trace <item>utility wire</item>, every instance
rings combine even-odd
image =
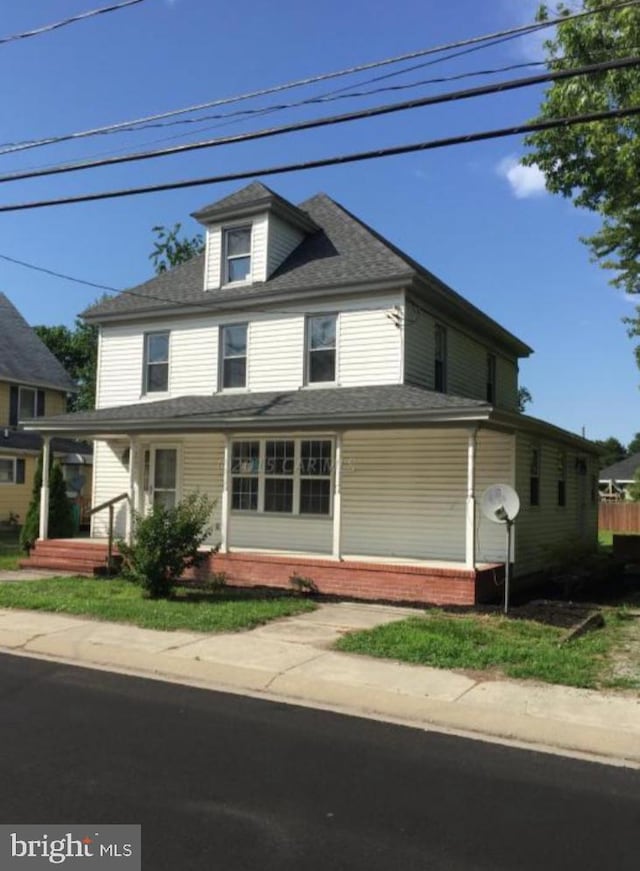
[[[458,91],[448,92],[331,116],[326,116],[310,120],[191,143],[176,145],[150,151],[138,152],[93,160],[74,162],[43,169],[25,170],[0,175],[0,183],[22,180],[90,169],[155,158],[261,139],[374,117],[387,114],[515,90],[540,84],[636,66],[640,65],[640,57],[634,56],[573,68],[554,71],[518,79],[512,79],[501,82]]]
[[[51,199],[0,205],[0,212],[14,212],[46,207],[104,200],[215,184],[219,183],[307,170],[423,151],[535,132],[640,115],[640,105],[630,107],[552,119],[444,138],[306,161],[259,168],[213,176],[162,183],[131,188],[119,189]]]
[[[105,133],[117,132],[147,123],[215,107],[239,102],[365,71],[443,52],[452,49],[476,45],[505,37],[516,37],[552,27],[558,24],[628,7],[638,6],[640,0],[624,0],[624,2],[603,5],[594,9],[561,16],[544,21],[520,26],[411,52],[330,72],[307,77],[233,96],[218,99],[122,122],[81,131],[1,146],[0,154],[9,153],[75,139],[83,138]],[[127,5],[143,0],[128,0]]]
[[[100,15],[116,11],[144,2],[144,0],[123,0],[125,1],[110,6],[95,9],[28,31],[3,37],[0,37],[0,45],[29,38],[53,31],[76,22]]]
[[[24,261],[0,253],[0,259],[33,270],[76,283],[111,292],[120,293],[120,289],[86,280],[81,279]]]

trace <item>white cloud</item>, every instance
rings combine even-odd
[[[507,180],[515,197],[519,199],[525,199],[544,195],[546,191],[544,174],[537,166],[524,166],[517,157],[511,155],[501,160],[496,169],[499,176]]]

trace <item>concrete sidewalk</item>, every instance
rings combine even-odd
[[[479,680],[460,673],[335,652],[330,646],[345,631],[371,627],[420,612],[413,609],[347,603],[323,604],[309,614],[279,620],[249,632],[214,634],[158,631],[33,611],[0,610],[0,646],[2,652],[49,658],[83,666],[100,668],[329,709],[360,716],[371,716],[425,728],[456,731],[476,737],[511,741],[562,752],[580,753],[640,766],[640,697],[505,680]]]

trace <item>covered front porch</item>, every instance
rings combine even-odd
[[[87,413],[84,435],[95,442],[94,505],[113,503],[114,537],[131,539],[136,515],[158,504],[170,507],[189,492],[201,491],[215,501],[207,544],[210,552],[199,571],[223,573],[228,584],[290,587],[291,577],[302,578],[321,593],[367,599],[468,604],[499,594],[504,558],[504,538],[499,528],[480,517],[476,497],[488,484],[510,480],[513,467],[513,436],[502,428],[487,424],[485,407],[426,414],[427,420],[402,420],[402,413],[377,413],[374,421],[350,408],[342,421],[335,415],[281,418],[284,404],[279,396],[280,419],[269,420],[276,405],[270,396],[269,413],[221,420],[219,415],[196,415],[198,404],[221,402],[225,397],[196,398],[188,415],[176,413],[179,400],[148,404],[139,411],[151,419],[149,406],[173,405],[170,418],[157,414],[154,419],[118,421],[124,408]],[[40,539],[32,559],[49,560],[90,545],[48,542],[46,486],[42,486]],[[109,510],[94,514],[90,546],[96,553],[109,536]],[[318,402],[319,391],[309,391],[304,402]],[[235,401],[257,403],[256,396]]]

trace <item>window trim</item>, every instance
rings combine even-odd
[[[448,385],[448,331],[446,326],[439,322],[435,322],[434,327],[434,391],[445,394],[447,393]],[[442,336],[441,349],[442,353],[440,358],[438,355],[438,343],[437,338],[438,334]],[[441,385],[438,384],[438,363],[441,363]]]
[[[247,321],[239,321],[220,324],[218,330],[219,337],[218,362],[218,388],[219,392],[245,391],[248,389],[249,375],[249,349],[250,323]],[[226,387],[224,384],[224,363],[226,359],[241,359],[240,355],[227,358],[224,354],[224,332],[226,328],[244,326],[246,330],[245,341],[245,384],[241,387]]]
[[[222,228],[221,251],[222,285],[239,285],[251,283],[252,279],[253,261],[253,223],[243,223],[227,225]],[[239,230],[249,230],[249,250],[247,254],[232,255],[228,254],[228,235],[230,231],[236,231]],[[234,281],[230,279],[229,270],[229,261],[244,258],[249,257],[249,268],[247,274],[244,278]]]
[[[170,392],[171,370],[171,330],[156,330],[143,333],[143,373],[142,396],[167,394]],[[148,358],[149,356],[149,341],[153,336],[167,336],[167,358],[166,362],[150,362]],[[149,366],[167,365],[167,384],[165,389],[161,390],[149,390]]]
[[[231,514],[254,516],[313,519],[327,521],[333,519],[335,478],[335,436],[329,436],[313,434],[292,436],[284,435],[262,436],[255,437],[250,435],[231,439],[229,458],[230,465],[229,470],[229,510]],[[308,441],[328,442],[330,446],[330,475],[301,475],[301,444]],[[329,482],[329,511],[325,514],[300,511],[301,493],[301,479],[325,480]],[[265,510],[265,482],[267,478],[272,479],[285,478],[293,481],[292,512],[271,511]],[[266,470],[266,442],[294,442],[294,466],[292,475],[276,473],[268,474]],[[258,480],[257,509],[233,509],[233,478],[252,477]],[[259,446],[257,473],[234,473],[232,466],[234,445],[242,442],[257,442]]]
[[[338,384],[339,358],[339,349],[340,319],[339,312],[335,311],[330,311],[326,312],[318,312],[306,315],[305,320],[304,363],[304,386],[312,388],[321,388]],[[335,320],[334,359],[334,376],[333,380],[321,381],[311,381],[310,376],[311,367],[310,365],[312,349],[311,348],[311,320],[319,318],[332,318]]]

